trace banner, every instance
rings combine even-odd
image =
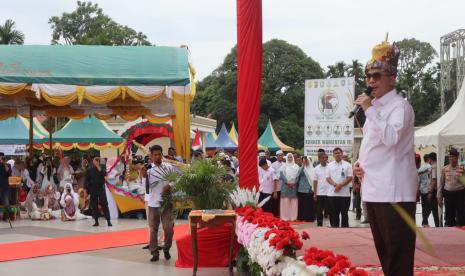
[[[3,152],[5,155],[10,156],[22,156],[26,154],[26,146],[24,145],[0,145],[0,152]]]
[[[354,90],[355,86],[353,77],[348,78],[318,79],[305,81],[305,116],[304,145],[305,155],[310,155],[315,156],[320,148],[324,149],[330,154],[334,148],[339,147],[344,151],[344,154],[352,155],[354,136],[354,122],[353,118],[349,119],[348,116],[354,105]]]

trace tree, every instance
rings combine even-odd
[[[336,63],[337,64],[327,66],[328,70],[326,73],[326,77],[329,78],[337,78],[346,77],[348,72],[347,72],[349,67],[344,61],[340,61]]]
[[[15,30],[15,22],[10,19],[7,19],[3,25],[0,25],[0,44],[23,44],[25,39],[25,36],[21,31]]]
[[[263,132],[270,119],[277,134],[285,143],[298,148],[303,148],[304,126],[304,80],[309,79],[323,78],[324,74],[319,64],[305,54],[299,47],[290,44],[283,40],[273,39],[263,44],[263,60],[262,91],[259,124],[259,133]],[[211,115],[218,121],[218,125],[233,122],[237,123],[236,108],[237,84],[237,50],[235,46],[225,58],[223,63],[210,75],[200,82],[197,87],[198,92],[192,106],[193,112],[205,116]]]
[[[120,25],[108,16],[104,14],[102,9],[98,7],[98,5],[91,2],[85,2],[77,1],[77,9],[70,13],[63,13],[61,17],[54,16],[49,19],[49,23],[53,31],[52,36],[52,44],[59,44],[64,41],[65,44],[72,45],[80,44],[87,45],[128,45],[132,46],[143,45],[152,45],[147,39],[147,36],[140,32],[138,32],[127,26]]]
[[[400,49],[399,66],[397,88],[398,91],[404,91],[415,112],[415,125],[420,126],[431,122],[438,118],[440,114],[440,89],[439,66],[433,62],[437,56],[437,52],[429,43],[420,41],[413,38],[411,39],[405,39],[397,43]]]

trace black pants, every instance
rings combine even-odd
[[[383,271],[386,276],[409,276],[413,275],[416,234],[408,225],[390,203],[379,203],[367,202],[367,208],[371,230],[373,235],[375,245],[377,252]],[[402,202],[397,203],[408,215],[414,222],[415,216],[416,202]]]
[[[109,211],[107,199],[105,191],[100,191],[100,192],[93,194],[91,194],[90,202],[91,202],[93,218],[97,221],[100,215],[98,206],[100,202],[100,204],[103,210],[104,214],[104,216],[108,222],[110,220],[110,216]]]
[[[321,196],[317,195],[317,200],[316,205],[317,205],[316,209],[317,225],[318,226],[323,226],[323,211],[324,211],[328,201],[328,197],[326,196]]]
[[[0,199],[4,208],[3,219],[5,220],[10,217],[11,213],[10,202],[10,193],[8,188],[4,189],[1,189],[0,187]]]
[[[272,213],[272,203],[273,199],[272,194],[268,194],[266,193],[260,192],[259,199],[259,203],[266,198],[270,196],[272,197],[262,206],[263,211]]]
[[[301,221],[314,221],[315,219],[315,209],[313,197],[313,193],[302,193],[298,192],[297,194],[298,200],[298,217],[297,219]]]
[[[456,226],[465,226],[465,189],[457,191],[450,191],[444,190],[444,194],[445,216],[445,225],[449,227]]]
[[[433,195],[431,200],[428,199],[428,194],[423,194],[422,192],[421,196],[422,216],[422,225],[429,225],[428,220],[429,217],[432,212],[435,226],[439,228],[439,220],[438,205],[437,200],[436,193],[431,194]]]
[[[280,198],[281,192],[279,191],[278,190],[277,195],[278,195],[276,199],[272,198],[271,201],[272,208],[272,212],[275,217],[280,217]]]
[[[348,212],[350,205],[350,197],[332,196],[328,197],[330,209],[330,221],[331,227],[349,227],[348,218]]]

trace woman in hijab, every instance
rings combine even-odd
[[[313,221],[315,218],[315,214],[313,198],[312,185],[315,179],[314,170],[311,159],[307,156],[303,157],[303,162],[302,166],[299,171],[298,182],[298,191],[297,195],[298,199],[298,220],[303,221]]]
[[[56,185],[50,184],[46,187],[45,192],[45,206],[53,213],[54,217],[57,217],[57,212],[53,212],[54,211],[60,210],[59,200],[60,198],[60,193],[56,191],[55,186]]]
[[[62,221],[70,221],[91,218],[82,214],[79,208],[79,203],[80,199],[78,194],[74,192],[73,188],[71,183],[66,183],[64,187],[64,191],[61,197],[60,201],[60,205],[63,207],[62,212]]]
[[[299,166],[295,164],[293,155],[289,152],[286,157],[286,164],[281,167],[280,175],[281,187],[280,212],[280,216],[282,220],[287,221],[295,221],[297,218],[297,182],[299,174]]]
[[[48,220],[52,218],[51,214],[46,206],[44,192],[40,190],[40,186],[36,183],[29,192],[26,200],[25,205],[27,212],[29,216],[32,220]]]
[[[34,184],[31,189],[30,189],[26,198],[25,205],[25,207],[30,218],[31,217],[32,219],[32,216],[31,215],[35,208],[36,210],[37,208],[36,202],[39,195],[40,188],[38,184]]]

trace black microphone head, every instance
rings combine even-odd
[[[368,86],[364,92],[367,96],[370,96],[373,90],[373,88],[374,87]]]

